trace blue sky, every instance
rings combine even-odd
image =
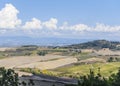
[[[102,39],[112,39],[119,38],[120,36],[120,10],[120,0],[33,0],[26,1],[24,0],[0,0],[0,32],[0,36],[22,36],[41,37],[51,37],[78,38],[83,38]]]

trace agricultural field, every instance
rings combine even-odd
[[[35,68],[24,68],[18,69],[21,71],[30,73],[39,74],[45,74],[53,76],[64,77],[79,78],[81,76],[89,74],[90,69],[94,71],[96,74],[100,72],[102,76],[107,77],[108,77],[112,74],[113,74],[117,73],[120,66],[119,67],[120,63],[120,62],[112,62],[110,63],[103,63],[105,64],[101,63],[90,64],[82,65],[70,65],[66,66],[53,69],[49,70],[42,70]]]
[[[18,72],[19,73],[23,74],[32,73],[38,74],[40,73],[53,75],[63,77],[74,77],[76,78],[80,76],[80,75],[84,75],[88,74],[90,69],[94,70],[97,74],[98,71],[98,68],[100,68],[101,74],[102,74],[106,77],[113,73],[116,73],[120,64],[120,59],[119,50],[115,50],[107,48],[93,49],[81,49],[71,48],[70,45],[68,49],[68,47],[51,47],[53,46],[47,47],[43,47],[32,45],[26,46],[28,45],[14,48],[1,48],[0,53],[0,67],[11,68]]]
[[[69,58],[66,56],[52,55],[47,55],[45,56],[23,56],[11,57],[3,59],[0,60],[0,66],[2,67],[3,66],[7,68],[12,68],[17,67],[15,68],[20,67],[32,67],[32,68],[36,67],[41,68],[41,69],[45,67],[47,68],[51,67],[49,66],[53,67],[54,64],[54,66],[58,67],[57,66],[56,64],[55,66],[54,63],[58,64],[58,66],[60,66],[64,64],[64,65],[70,63],[77,61],[74,59],[76,58]],[[64,62],[63,64],[61,63]],[[52,66],[52,62],[53,64]],[[49,67],[47,67],[48,65]]]
[[[100,68],[100,72],[103,76],[107,77],[112,74],[117,72],[120,66],[120,62],[112,62],[110,63],[99,63],[91,64],[77,65],[72,65],[64,67],[58,68],[57,68],[53,70],[52,71],[59,74],[60,75],[61,74],[63,76],[78,77],[82,75],[84,75],[88,74],[90,69],[92,69],[92,70],[96,72],[94,73],[98,73]]]

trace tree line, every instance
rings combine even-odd
[[[78,84],[76,85],[65,85],[68,86],[120,86],[120,67],[117,73],[116,74],[112,74],[108,77],[103,77],[100,72],[100,68],[98,68],[98,72],[96,75],[95,73],[91,68],[89,74],[82,76],[81,75],[79,79],[78,80]],[[3,67],[1,68],[0,69],[0,86],[18,86],[22,84],[22,86],[26,86],[27,84],[31,86],[35,86],[35,84],[31,79],[29,83],[21,82],[20,84],[19,81],[18,75],[17,72],[16,74],[14,70],[10,69],[6,69]]]

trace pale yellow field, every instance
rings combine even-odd
[[[0,47],[0,51],[11,50],[15,50],[17,48],[12,48],[4,47]]]
[[[77,59],[75,58],[62,58],[60,59],[51,61],[43,62],[35,62],[30,64],[20,65],[22,66],[17,66],[17,68],[37,68],[43,70],[48,69],[52,69],[66,65],[77,62]]]
[[[77,59],[75,58],[70,57],[66,56],[54,55],[47,55],[45,56],[26,56],[12,57],[7,58],[3,59],[0,60],[0,67],[13,68],[27,68],[25,67],[29,68],[33,68],[46,69],[51,69],[55,68],[69,64],[76,62],[77,62]],[[52,60],[52,59],[56,59],[57,60]]]

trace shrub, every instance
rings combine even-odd
[[[45,56],[47,53],[47,51],[38,51],[37,54],[41,56]]]

